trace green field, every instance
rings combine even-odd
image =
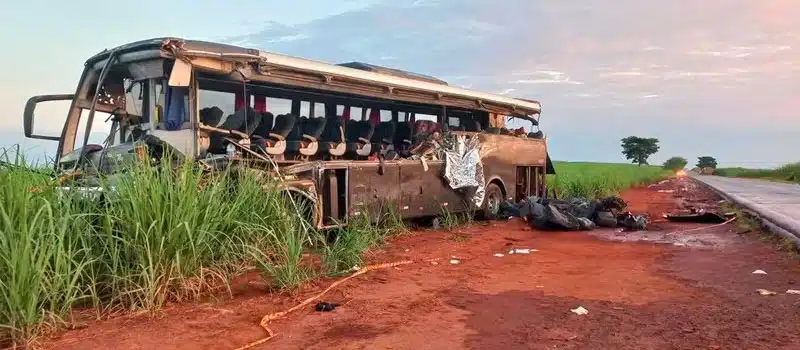
[[[115,188],[115,194],[103,203],[86,199],[77,193],[58,193],[51,175],[26,167],[22,158],[7,159],[0,166],[0,324],[0,348],[27,343],[46,331],[57,329],[69,324],[71,310],[77,306],[94,309],[98,316],[125,310],[158,310],[167,303],[192,301],[213,291],[225,292],[232,277],[254,269],[261,272],[265,283],[277,290],[292,289],[312,277],[328,274],[337,275],[361,263],[364,252],[390,235],[402,230],[402,223],[390,212],[376,225],[360,219],[346,229],[336,232],[333,240],[314,231],[298,217],[299,208],[272,189],[274,184],[247,173],[221,173],[209,177],[188,163],[177,170],[163,165],[134,167]],[[616,193],[628,187],[659,179],[667,174],[658,167],[617,164],[557,162],[557,174],[547,179],[561,196],[579,195],[594,198]],[[303,258],[307,251],[319,256],[320,264],[313,265]]]
[[[722,168],[716,169],[715,174],[720,176],[750,178],[758,178],[776,181],[800,183],[800,162],[783,165],[775,169],[751,169],[738,167],[730,168]]]
[[[630,187],[649,183],[663,178],[673,173],[658,166],[639,166],[631,164],[605,163],[579,162],[555,162],[554,164],[557,174],[548,176],[548,188],[555,188],[560,197],[577,196],[589,198],[599,198],[615,194]]]

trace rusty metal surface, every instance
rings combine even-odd
[[[349,190],[350,206],[349,215],[354,216],[366,214],[371,218],[375,219],[385,212],[387,206],[397,206],[400,201],[400,168],[399,164],[385,164],[381,167],[376,161],[371,163],[358,163],[352,164],[349,168]]]
[[[317,182],[321,180],[320,176],[323,169],[348,169],[349,193],[349,207],[347,211],[351,216],[365,213],[373,217],[380,215],[385,206],[394,206],[404,217],[408,218],[438,215],[445,209],[452,212],[466,211],[471,207],[465,195],[450,188],[443,177],[444,162],[440,160],[427,161],[427,171],[420,160],[401,159],[384,162],[382,166],[378,161],[335,160],[300,163],[283,168],[281,172]],[[525,194],[540,194],[543,190],[545,160],[547,156],[545,141],[541,139],[530,139],[504,135],[477,133],[482,145],[480,154],[484,169],[485,182],[498,182],[508,199],[517,197],[517,181],[532,182],[522,187]],[[528,167],[529,170],[518,175],[518,167]],[[470,132],[457,132],[457,134],[476,135]],[[322,188],[321,184],[317,183],[316,189]],[[324,194],[317,193],[318,198]]]
[[[427,161],[427,172],[420,161],[406,161],[401,164],[400,179],[401,204],[400,211],[404,217],[419,217],[437,215],[446,210],[453,212],[457,212],[467,209],[467,199],[449,187],[444,180],[442,176],[444,161]]]

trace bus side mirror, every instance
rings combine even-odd
[[[41,102],[56,101],[70,101],[74,99],[75,94],[61,94],[59,95],[42,95],[31,97],[26,103],[23,116],[24,120],[24,131],[25,137],[29,138],[49,140],[56,141],[60,141],[60,136],[54,136],[38,135],[33,133],[34,113],[37,104]]]
[[[187,62],[180,59],[176,59],[172,68],[169,78],[168,85],[172,87],[189,87],[192,73],[192,68],[191,64]]]

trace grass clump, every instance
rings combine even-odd
[[[193,300],[208,291],[226,287],[231,277],[254,265],[262,268],[267,278],[282,286],[296,285],[306,277],[300,265],[302,250],[310,240],[310,231],[273,185],[249,173],[233,169],[209,175],[189,162],[177,168],[166,163],[134,165],[115,179],[109,177],[100,183],[100,198],[87,198],[79,191],[59,191],[52,177],[32,169],[19,157],[6,159],[0,169],[0,204],[0,345],[28,343],[44,330],[62,324],[74,306],[92,306],[99,314],[113,310],[157,310],[169,301]]]
[[[454,213],[446,207],[442,207],[440,215],[437,218],[442,228],[449,232],[449,238],[455,242],[462,243],[470,240],[470,235],[458,230],[460,228],[469,225],[474,221],[475,213],[471,211],[462,213]]]
[[[48,183],[48,178],[34,172],[16,169],[12,170],[0,170],[0,257],[0,346],[5,342],[17,343],[33,337],[45,328],[61,322],[72,306],[87,297],[86,273],[96,261],[88,246],[88,238],[75,233],[91,231],[91,217],[82,213],[88,209],[84,203],[68,199],[60,201]]]
[[[396,211],[397,206],[390,203],[383,205],[377,219],[373,219],[366,213],[350,218],[347,227],[335,229],[327,235],[320,235],[325,242],[322,246],[322,263],[328,275],[341,275],[363,264],[364,254],[370,247],[384,243],[389,236],[404,233],[408,230],[400,214]]]
[[[562,197],[569,197],[578,196],[593,199],[597,199],[617,194],[625,189],[635,186],[647,184],[673,174],[673,172],[658,166],[640,166],[628,164],[578,162],[555,162],[556,175],[548,175],[548,189],[554,189]]]
[[[774,169],[750,169],[738,167],[730,168],[720,168],[715,170],[716,175],[728,177],[757,178],[778,181],[800,183],[800,162],[786,164]]]
[[[771,244],[775,247],[777,251],[786,252],[792,260],[796,260],[800,254],[798,247],[791,238],[785,237],[770,231],[768,227],[764,224],[760,218],[739,208],[734,205],[729,203],[722,204],[722,209],[727,212],[732,212],[736,214],[735,227],[737,234],[753,236],[763,242]]]

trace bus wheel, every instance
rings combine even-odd
[[[485,196],[483,206],[481,210],[482,217],[489,220],[493,220],[497,218],[499,211],[500,205],[503,200],[503,195],[502,191],[499,186],[493,183],[491,183],[486,186],[485,192]]]

